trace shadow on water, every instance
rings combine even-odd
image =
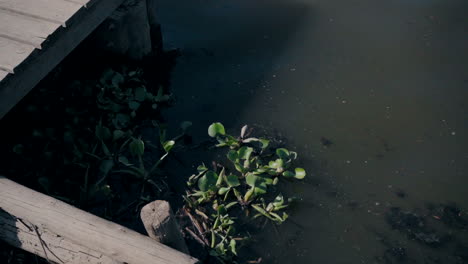
[[[457,258],[466,246],[466,230],[458,231],[439,222],[429,212],[422,204],[428,202],[447,205],[449,200],[457,202],[461,216],[466,217],[468,202],[464,188],[468,169],[466,161],[468,142],[466,138],[467,88],[468,2],[459,0],[439,1],[377,1],[361,0],[349,2],[324,0],[281,1],[185,1],[177,2],[165,0],[161,2],[160,16],[167,43],[180,49],[182,55],[173,75],[172,88],[179,104],[165,115],[174,126],[184,120],[193,121],[194,140],[206,138],[206,128],[211,122],[222,121],[232,132],[245,123],[257,125],[259,133],[287,139],[287,145],[297,147],[300,158],[310,173],[306,183],[286,188],[286,194],[301,194],[304,200],[293,214],[292,221],[279,228],[279,233],[266,231],[256,248],[268,263],[466,263],[466,257]],[[440,234],[457,233],[457,242],[448,242],[436,249],[416,240],[431,241],[432,230],[443,230]],[[208,162],[217,156],[206,156],[202,150],[182,154],[183,159]],[[421,217],[427,222],[426,229],[415,229],[413,225]],[[193,168],[180,170],[171,176],[191,175]],[[388,218],[401,222],[396,227]]]

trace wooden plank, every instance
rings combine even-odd
[[[11,245],[47,259],[53,263],[67,263],[76,264],[80,263],[95,264],[118,264],[118,262],[99,252],[81,245],[73,242],[49,230],[45,230],[41,227],[38,227],[39,238],[32,223],[28,223],[13,216],[4,211],[0,207],[0,239]],[[48,249],[45,252],[40,240],[45,241]]]
[[[46,21],[22,15],[8,11],[4,10],[0,10],[0,37],[8,38],[19,42],[28,44],[32,45],[37,48],[41,48],[41,44],[44,42],[47,37],[60,27],[60,24]]]
[[[0,83],[9,73],[0,69]]]
[[[0,9],[5,10],[32,17],[41,19],[52,22],[61,24],[65,26],[67,21],[83,6],[76,3],[60,0],[0,0]]]
[[[119,263],[144,264],[152,263],[157,264],[191,264],[198,263],[198,260],[129,229],[83,211],[58,200],[20,185],[0,175],[0,208],[4,211],[2,215],[21,220],[15,221],[15,226],[22,225],[36,237],[27,241],[33,243],[34,239],[45,247],[43,255],[48,251],[48,258],[54,258],[53,262],[64,263],[81,263],[70,258],[71,262],[67,262],[54,257],[54,252],[50,249],[57,249],[62,238],[103,255]],[[11,238],[11,232],[3,227],[0,232],[2,238]],[[23,245],[18,241],[8,241],[12,244]],[[67,248],[72,252],[80,249]],[[48,239],[54,235],[59,235],[54,239]],[[41,235],[48,231],[48,235]],[[9,232],[9,236],[2,235]]]
[[[20,100],[66,56],[87,36],[113,12],[124,0],[101,0],[99,1],[91,1],[91,5],[84,12],[80,12],[76,17],[76,21],[67,28],[63,28],[54,34],[49,38],[47,43],[40,52],[36,52],[24,63],[14,70],[16,74],[10,76],[0,83],[0,119]]]
[[[86,6],[90,0],[63,0],[66,1],[74,3],[79,4],[80,4],[84,6]]]
[[[34,46],[28,44],[24,44],[7,38],[0,37],[0,69],[6,71],[10,73],[14,73],[14,69],[28,57],[34,50]]]

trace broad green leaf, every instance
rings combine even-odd
[[[111,81],[114,88],[118,88],[120,84],[124,82],[124,77],[118,72],[114,72],[114,76],[112,77],[112,81]]]
[[[126,133],[121,130],[114,130],[113,133],[113,139],[114,141],[118,140],[124,136],[125,134]]]
[[[252,186],[250,187],[255,187],[258,177],[259,176],[253,175],[255,174],[248,173],[245,178],[246,180],[247,185]]]
[[[288,150],[284,148],[278,148],[276,151],[277,156],[281,158],[283,160],[288,160],[290,154]]]
[[[225,129],[223,125],[221,123],[217,122],[212,124],[211,124],[208,129],[208,133],[210,137],[215,137],[219,135],[225,135]]]
[[[129,144],[129,148],[130,152],[133,156],[142,156],[144,153],[145,146],[143,141],[140,139],[133,139],[133,141]]]
[[[219,189],[218,193],[219,195],[223,195],[227,193],[230,189],[229,187],[223,187]]]
[[[121,129],[127,127],[129,122],[130,122],[130,116],[125,114],[119,113],[118,112],[116,116],[112,121],[114,125],[117,129]]]
[[[261,148],[264,149],[266,149],[269,145],[270,141],[266,139],[262,139],[261,137],[260,142],[262,144]]]
[[[100,171],[102,176],[106,176],[110,171],[113,168],[114,164],[113,160],[103,160],[100,165],[99,167],[99,171]]]
[[[101,140],[106,140],[110,138],[111,136],[111,134],[109,128],[106,127],[101,125],[96,125],[95,132],[96,137]]]
[[[227,155],[228,159],[232,161],[233,162],[237,160],[238,159],[238,155],[237,151],[233,150],[230,150]]]
[[[254,193],[257,195],[261,195],[266,193],[267,191],[267,186],[265,182],[261,182],[257,184],[254,189]]]
[[[282,175],[287,178],[290,178],[295,177],[295,173],[294,173],[290,171],[284,171]]]
[[[238,158],[241,159],[248,160],[250,157],[253,151],[253,149],[252,147],[242,146],[238,151]]]
[[[274,161],[270,161],[269,163],[269,167],[273,169],[275,169],[282,168],[284,164],[283,160],[282,159],[278,159]]]
[[[275,207],[282,206],[284,203],[284,197],[280,194],[274,199],[273,204]]]
[[[118,161],[127,166],[132,165],[128,162],[130,161],[124,156],[119,156]]]
[[[136,101],[131,101],[127,104],[129,104],[129,108],[132,110],[136,110],[140,107],[140,103]]]
[[[200,190],[204,192],[212,190],[216,190],[216,184],[218,177],[218,175],[212,171],[208,171],[203,176],[199,178],[198,182],[198,186]]]
[[[306,175],[306,173],[304,169],[302,168],[296,168],[295,171],[295,175],[294,177],[298,179],[304,179],[304,178]]]
[[[203,164],[201,166],[200,164],[197,168],[197,171],[200,173],[205,171],[209,169]]]
[[[168,152],[174,147],[175,143],[175,141],[171,140],[169,141],[167,141],[162,144],[163,147],[166,152]]]
[[[137,87],[135,90],[135,95],[134,93],[135,99],[136,100],[140,102],[143,102],[146,98],[146,91],[145,87]]]
[[[226,183],[231,187],[236,187],[240,185],[240,183],[238,177],[238,176],[231,174],[226,177]]]

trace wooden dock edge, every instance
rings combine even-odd
[[[14,182],[0,175],[0,239],[14,246],[18,247],[56,263],[100,263],[104,264],[111,263],[145,264],[149,263],[160,264],[188,264],[199,263],[198,260],[129,229],[93,215],[53,198],[30,189]]]

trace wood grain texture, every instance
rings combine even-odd
[[[0,69],[0,83],[9,73],[5,71]]]
[[[66,56],[106,18],[124,1],[122,0],[95,0],[82,12],[78,12],[69,27],[60,29],[54,34],[48,38],[47,45],[43,45],[43,49],[35,53],[15,69],[15,74],[0,82],[0,119],[24,96],[61,61]]]
[[[24,15],[52,22],[59,23],[65,26],[67,21],[83,6],[76,3],[60,0],[0,0],[0,9],[9,11]]]
[[[14,68],[21,63],[34,51],[35,47],[29,44],[26,44],[2,37],[0,37],[0,69],[6,71],[10,73],[14,73]]]
[[[46,229],[39,227],[22,219],[17,218],[0,209],[0,239],[13,246],[18,247],[55,263],[62,263],[79,264],[83,263],[94,264],[118,264],[118,262],[99,252],[90,248],[74,243],[67,239]],[[46,247],[42,247],[42,241],[46,242]],[[38,232],[36,234],[36,227]]]
[[[22,15],[12,12],[5,10],[0,10],[0,37],[8,38],[26,44],[32,45],[36,48],[41,48],[41,44],[45,41],[47,37],[60,27],[60,24],[50,22]]]
[[[151,263],[158,264],[191,264],[199,262],[191,257],[155,241],[134,231],[85,212],[60,201],[22,186],[0,175],[0,207],[3,211],[3,216],[7,215],[23,224],[26,230],[36,233],[36,243],[45,245],[50,249],[42,250],[53,254],[52,248],[63,239],[72,243],[68,245],[76,244],[106,256],[120,263],[143,264]],[[79,249],[69,248],[73,251],[79,251]],[[39,241],[38,234],[43,242]],[[16,222],[15,228],[20,224]],[[71,262],[75,264],[84,262]],[[9,228],[14,228],[10,224]],[[31,242],[35,239],[31,237]]]

